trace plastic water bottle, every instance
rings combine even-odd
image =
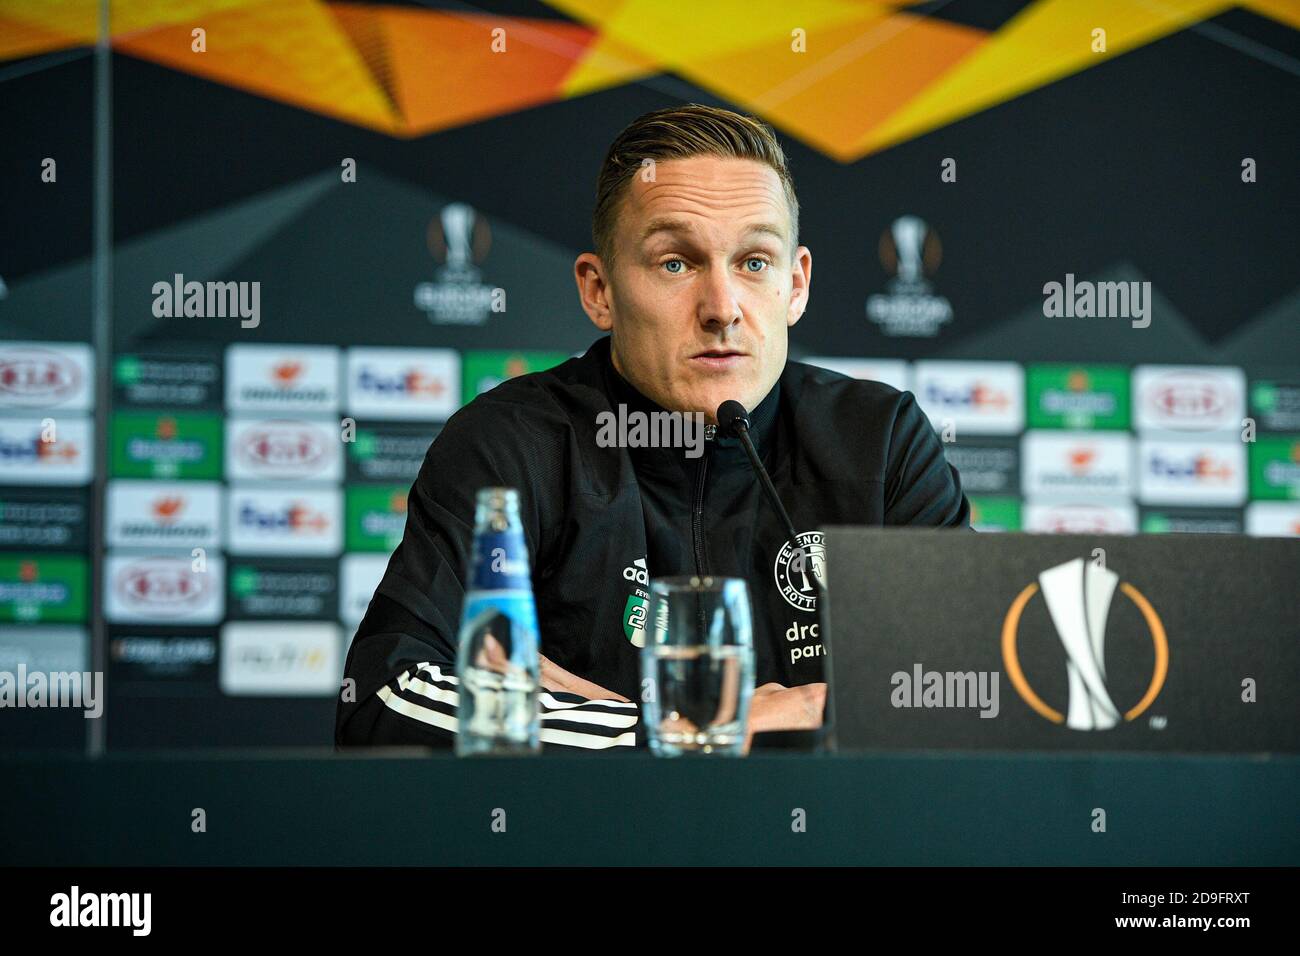
[[[485,754],[514,755],[537,753],[541,750],[538,693],[540,677],[538,626],[527,549],[521,525],[517,490],[508,488],[484,488],[477,493],[474,541],[458,640],[457,673],[460,682],[456,752],[460,756]]]

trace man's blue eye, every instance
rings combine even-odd
[[[766,260],[760,257],[750,257],[746,262],[758,262],[765,266],[768,264]],[[761,271],[763,270],[747,270],[753,272]]]
[[[678,260],[667,260],[664,265],[684,265],[683,260]],[[673,270],[668,270],[674,274],[680,274]]]

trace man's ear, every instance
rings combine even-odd
[[[580,254],[575,261],[574,272],[581,304],[583,308],[595,326],[602,331],[608,332],[614,327],[609,302],[609,287],[606,276],[606,270],[601,258],[592,252]]]
[[[801,246],[795,251],[792,269],[792,292],[787,315],[787,327],[793,327],[806,310],[810,293],[812,259],[810,250],[805,246]]]

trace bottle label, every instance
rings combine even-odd
[[[531,588],[528,555],[522,532],[517,529],[501,532],[481,532],[476,536],[474,551],[474,572],[470,586],[470,590],[483,591],[510,590],[527,590]]]
[[[494,590],[488,592],[474,591],[466,595],[462,613],[460,645],[470,641],[482,651],[482,645],[487,645],[485,661],[466,662],[477,666],[492,666],[508,660],[519,666],[535,666],[535,653],[538,646],[538,629],[535,605],[531,590]],[[490,635],[493,641],[489,646],[486,639]]]

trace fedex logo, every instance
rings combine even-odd
[[[240,525],[244,527],[251,527],[263,530],[287,531],[292,534],[319,534],[328,528],[329,522],[325,515],[301,503],[294,503],[287,508],[263,511],[246,502],[239,512]]]
[[[442,379],[428,374],[418,368],[411,368],[387,376],[383,372],[362,367],[358,375],[357,382],[360,391],[373,393],[377,395],[402,395],[414,397],[439,398],[447,392],[447,385]]]
[[[89,419],[61,416],[47,425],[28,419],[0,419],[0,483],[74,485],[90,483],[91,477],[91,423]]]
[[[341,495],[337,488],[318,491],[233,491],[229,499],[228,523],[230,552],[236,554],[337,555],[342,548]]]
[[[1024,427],[1024,372],[1020,364],[997,362],[968,362],[922,361],[915,364],[914,382],[918,401],[936,429],[954,428],[957,434],[1018,434]]]
[[[943,384],[931,382],[927,385],[925,396],[927,403],[954,409],[966,409],[980,411],[1002,412],[1010,407],[1011,400],[1008,394],[987,383],[975,382],[953,388],[945,388]]]
[[[1247,489],[1244,445],[1230,440],[1216,443],[1145,440],[1139,445],[1139,498],[1145,504],[1160,504],[1240,505],[1245,501]]]
[[[457,351],[441,349],[387,349],[353,348],[347,354],[348,412],[358,418],[389,419],[442,420],[451,415],[459,405],[460,385],[460,360]]]
[[[1189,459],[1166,459],[1157,455],[1149,462],[1152,473],[1158,476],[1176,479],[1185,479],[1202,482],[1216,482],[1220,483],[1231,480],[1235,473],[1231,466],[1207,454],[1198,454]]]

